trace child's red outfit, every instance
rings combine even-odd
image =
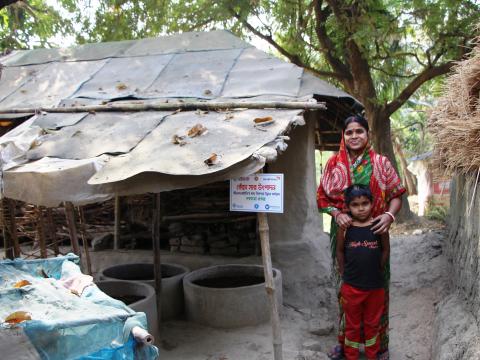
[[[369,226],[363,227],[351,226],[346,230],[344,247],[345,259],[343,279],[343,284],[340,291],[342,304],[345,314],[345,329],[344,352],[346,360],[357,360],[359,355],[359,347],[361,339],[361,325],[363,321],[365,345],[365,352],[368,359],[376,359],[380,345],[378,337],[381,317],[383,310],[385,293],[383,287],[384,282],[381,267],[381,235],[375,235]]]

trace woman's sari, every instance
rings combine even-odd
[[[318,208],[323,212],[330,214],[335,211],[347,212],[344,202],[343,191],[352,184],[368,185],[373,195],[373,202],[372,213],[373,217],[383,214],[388,208],[388,203],[394,198],[401,196],[406,190],[401,184],[400,179],[390,161],[384,156],[377,154],[368,145],[363,155],[353,161],[350,160],[348,152],[342,139],[339,152],[331,157],[328,161],[317,192],[317,198]],[[380,352],[388,351],[388,324],[389,286],[390,274],[389,261],[385,268],[385,306],[380,325]],[[338,226],[332,216],[330,236],[330,241],[333,264],[335,264],[336,252],[336,237]],[[342,307],[339,301],[340,316],[339,323],[339,341],[343,346],[344,340],[344,316]],[[334,265],[334,272],[338,287],[340,284],[340,277]]]

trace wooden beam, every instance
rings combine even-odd
[[[81,257],[81,255],[79,243],[77,235],[76,223],[75,219],[74,208],[73,204],[70,202],[65,202],[64,206],[67,223],[69,233],[71,242],[72,249],[75,254]]]
[[[236,214],[232,214],[231,212],[223,212],[221,213],[198,213],[192,214],[176,215],[164,216],[162,217],[162,221],[176,221],[185,220],[206,219],[211,219],[234,218],[242,218]],[[242,216],[245,217],[249,217],[247,216]]]
[[[37,113],[41,111],[49,113],[67,113],[90,112],[126,112],[149,111],[188,110],[229,110],[237,108],[252,109],[267,109],[272,108],[277,109],[322,110],[326,109],[325,103],[313,102],[278,101],[274,102],[268,101],[249,102],[235,101],[223,102],[189,101],[176,101],[168,102],[146,103],[139,101],[128,103],[111,103],[104,105],[91,105],[64,107],[17,108],[8,108],[0,109],[0,114],[29,113]]]
[[[271,257],[268,222],[266,213],[258,213],[259,229],[261,244],[266,290],[270,304],[271,326],[272,324],[273,336],[274,360],[283,360],[282,347],[282,333],[276,294]]]
[[[86,227],[85,217],[84,214],[83,209],[80,205],[78,208],[79,214],[81,233],[83,246],[85,257],[88,275],[92,275],[92,271],[88,245]]]
[[[6,202],[6,199],[2,199],[1,202],[2,230],[3,234],[4,244],[4,249],[5,257],[8,259],[14,259],[15,255],[14,254],[12,237],[11,236],[9,225],[8,214],[8,206]]]
[[[153,213],[152,234],[153,241],[154,259],[154,272],[155,284],[157,307],[158,325],[160,328],[161,320],[161,312],[162,306],[161,302],[162,284],[161,260],[160,247],[160,218],[161,220],[160,201],[161,201],[160,192],[154,195]]]
[[[45,226],[43,216],[43,210],[41,206],[36,207],[37,217],[37,231],[39,242],[40,254],[41,258],[47,258],[47,250],[46,243]]]
[[[6,199],[7,204],[9,213],[9,229],[13,246],[14,257],[19,259],[21,255],[21,251],[18,238],[16,222],[15,205],[15,201],[12,199]]]
[[[47,216],[51,241],[54,251],[55,255],[59,255],[59,251],[58,242],[56,234],[56,225],[53,217],[52,210],[51,208],[47,208]]]

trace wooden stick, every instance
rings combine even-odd
[[[37,229],[38,237],[39,241],[40,253],[41,258],[47,258],[46,238],[45,235],[45,227],[43,219],[43,210],[41,206],[37,207]]]
[[[264,269],[264,273],[267,295],[270,303],[271,317],[271,321],[273,333],[274,360],[282,360],[283,356],[282,351],[282,334],[277,299],[275,293],[275,285],[273,277],[273,273],[269,237],[269,230],[267,217],[267,213],[258,213],[259,230],[262,250],[262,258]]]
[[[56,234],[56,226],[53,217],[52,210],[51,208],[47,208],[47,217],[49,225],[50,235],[51,239],[51,243],[53,247],[55,255],[57,255],[61,252],[59,252],[58,242]]]
[[[237,215],[228,212],[224,212],[222,213],[199,213],[191,214],[179,215],[163,216],[162,219],[164,221],[176,221],[180,220],[201,219],[211,219],[226,218],[241,217]]]
[[[92,273],[91,263],[90,258],[88,244],[86,230],[86,224],[83,209],[80,205],[78,208],[79,213],[80,225],[82,239],[86,262],[88,275],[89,274],[90,276]]]
[[[114,250],[118,250],[120,246],[120,223],[121,219],[120,208],[121,203],[120,202],[120,196],[116,195],[115,194],[114,213]]]
[[[12,199],[6,199],[7,204],[9,213],[9,229],[13,245],[14,257],[18,259],[21,255],[21,251],[18,238],[16,222],[15,209],[15,201]]]
[[[160,221],[161,217],[160,204],[160,193],[156,193],[154,197],[153,216],[153,226],[152,230],[154,257],[154,268],[155,286],[156,292],[157,308],[158,324],[160,327],[161,321],[161,304],[162,282],[161,264],[160,245]]]
[[[149,111],[178,110],[176,109],[187,110],[228,110],[237,108],[256,109],[265,109],[269,108],[282,109],[325,110],[327,106],[323,103],[313,102],[279,101],[275,102],[268,101],[250,102],[233,101],[225,102],[216,102],[194,101],[189,102],[175,101],[170,102],[146,103],[136,103],[124,104],[112,103],[105,105],[92,105],[65,107],[46,107],[34,108],[0,109],[0,114],[27,113],[47,112],[54,113],[102,112],[126,112]]]
[[[4,249],[5,257],[8,259],[14,259],[15,256],[13,248],[13,244],[11,235],[9,227],[9,222],[7,218],[7,205],[5,199],[2,199],[1,202],[2,229],[4,242]]]
[[[81,257],[81,254],[77,235],[76,224],[75,220],[74,207],[72,203],[70,202],[65,202],[64,206],[68,229],[71,241],[72,249],[75,254]]]

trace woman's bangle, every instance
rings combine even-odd
[[[395,221],[395,217],[394,214],[388,211],[386,211],[385,214],[389,215],[391,218],[393,223]]]

